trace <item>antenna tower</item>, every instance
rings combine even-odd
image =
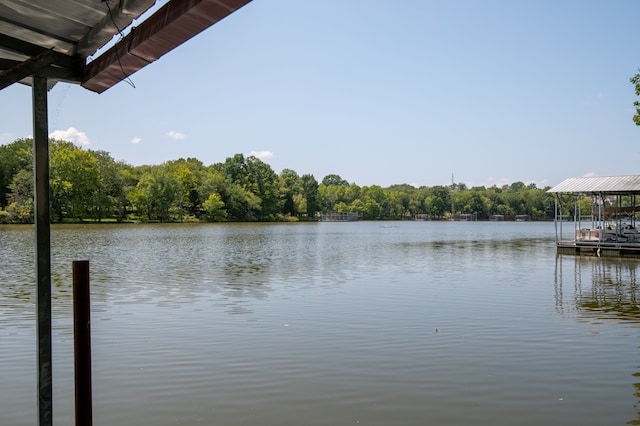
[[[452,190],[451,195],[451,220],[454,220],[455,210],[454,202],[453,191],[455,191],[454,175],[452,172],[451,177]]]

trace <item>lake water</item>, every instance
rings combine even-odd
[[[73,336],[71,306],[71,261],[85,258],[91,260],[93,396],[93,425],[386,425],[611,425],[640,424],[640,328],[639,291],[640,260],[566,256],[555,256],[553,223],[358,222],[354,223],[53,226],[52,230],[54,425],[73,425]],[[37,424],[34,265],[34,228],[2,226],[0,236],[0,425]]]

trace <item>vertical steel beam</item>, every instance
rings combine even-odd
[[[38,416],[39,426],[52,426],[52,345],[51,322],[51,264],[50,231],[49,184],[49,165],[47,89],[46,78],[38,76],[33,76],[33,125],[34,197],[36,245],[36,265],[37,285],[36,289],[37,317],[36,325],[37,337],[38,389]]]

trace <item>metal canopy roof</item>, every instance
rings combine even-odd
[[[16,82],[33,85],[32,75],[46,76],[49,88],[61,81],[79,83],[85,88],[99,93],[111,87],[251,1],[247,0],[170,0],[152,15],[134,28],[112,47],[90,62],[86,60],[113,39],[114,35],[121,34],[155,4],[157,0],[1,0],[0,5],[0,90]]]
[[[613,194],[623,194],[640,193],[640,175],[628,175],[626,176],[592,177],[572,178],[567,179],[549,190],[550,193],[587,193],[596,194],[600,193]]]

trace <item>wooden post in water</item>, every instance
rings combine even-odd
[[[74,327],[74,368],[75,390],[75,426],[92,426],[92,396],[91,371],[90,313],[89,260],[73,261],[73,297]]]

